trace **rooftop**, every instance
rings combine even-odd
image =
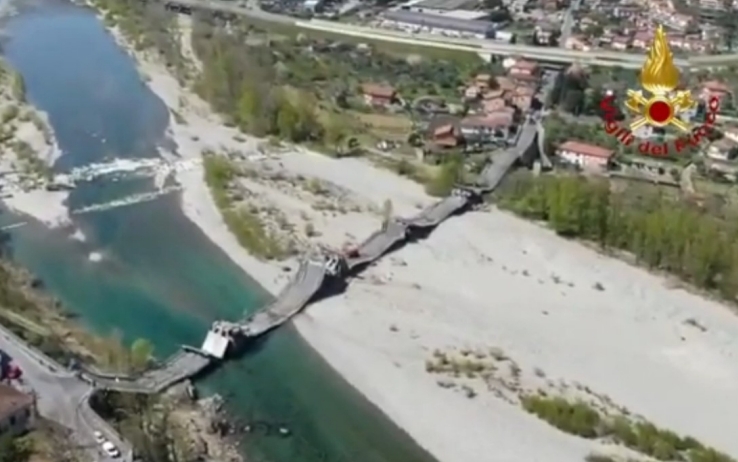
[[[413,5],[417,7],[430,8],[440,9],[447,10],[452,10],[461,9],[466,6],[476,5],[474,4],[478,3],[474,0],[422,0],[416,3],[414,1]]]
[[[559,146],[559,149],[572,152],[583,155],[593,157],[609,158],[613,156],[614,151],[606,148],[578,141],[572,141],[566,141]]]
[[[422,13],[413,11],[401,10],[392,10],[382,13],[385,19],[398,22],[433,28],[454,30],[462,32],[485,34],[492,31],[495,25],[491,22],[487,21],[458,19],[453,17]]]
[[[4,384],[0,384],[0,416],[6,416],[13,413],[22,408],[32,405],[34,401],[34,397],[32,395],[24,393],[10,386]]]

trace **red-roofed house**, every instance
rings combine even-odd
[[[13,436],[26,432],[33,426],[36,413],[35,406],[35,399],[33,395],[22,392],[8,385],[0,384],[0,433],[10,432]]]
[[[460,129],[462,137],[471,143],[494,139],[495,138],[504,138],[508,136],[510,127],[514,124],[514,115],[507,111],[500,111],[482,116],[472,116],[462,119],[460,123]]]
[[[578,141],[570,141],[565,142],[560,145],[557,151],[557,155],[564,161],[570,164],[575,165],[585,170],[594,171],[605,171],[614,155],[614,151],[606,148]]]
[[[397,92],[391,86],[368,83],[362,84],[361,88],[366,104],[374,106],[388,106],[397,101]]]
[[[459,143],[459,139],[456,133],[456,130],[453,124],[448,124],[437,127],[433,132],[431,136],[432,136],[432,140],[435,145],[439,147],[443,147],[448,148],[456,147]]]
[[[732,96],[730,88],[724,83],[714,80],[710,81],[702,82],[700,89],[700,98],[704,101],[709,101],[709,99],[713,97],[717,97],[721,102],[727,98]]]

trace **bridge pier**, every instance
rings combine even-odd
[[[235,345],[235,338],[239,335],[240,329],[238,325],[229,322],[221,321],[215,321],[208,332],[201,348],[204,353],[218,359],[223,359],[227,353],[229,348]]]

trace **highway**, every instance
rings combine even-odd
[[[552,62],[569,63],[576,62],[601,66],[617,66],[627,68],[640,68],[645,58],[645,53],[630,53],[602,50],[579,51],[553,47],[540,47],[523,44],[512,44],[488,40],[455,38],[429,34],[416,34],[314,19],[302,20],[288,16],[266,12],[257,8],[244,8],[222,0],[163,0],[166,5],[178,5],[194,10],[202,10],[236,15],[266,22],[270,22],[333,33],[338,35],[342,35],[421,46],[426,46],[485,54],[507,56],[523,56],[530,59]],[[694,56],[685,59],[675,59],[675,64],[681,68],[698,68],[722,66],[738,63],[738,54]],[[570,33],[572,20],[570,13],[564,25]]]

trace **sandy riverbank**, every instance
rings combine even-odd
[[[14,211],[31,216],[51,226],[68,223],[69,219],[67,209],[64,203],[68,196],[67,192],[49,192],[37,187],[45,181],[44,171],[49,169],[62,154],[46,114],[26,101],[24,86],[21,78],[6,61],[0,59],[0,117],[2,117],[2,128],[3,140],[0,144],[0,171],[4,173],[2,194],[4,203]]]
[[[492,209],[449,219],[425,241],[409,245],[384,259],[353,282],[345,294],[310,306],[295,322],[300,332],[339,372],[442,462],[495,461],[580,461],[591,452],[615,453],[624,451],[563,434],[509,403],[499,389],[476,378],[453,378],[427,372],[425,364],[435,350],[463,349],[504,351],[522,369],[522,387],[580,383],[662,427],[689,434],[736,457],[738,446],[733,429],[738,421],[738,319],[725,306],[667,286],[664,280],[565,240],[540,227]],[[302,246],[321,243],[336,247],[365,237],[381,223],[377,210],[390,198],[396,215],[408,215],[431,200],[418,185],[358,160],[336,160],[304,152],[287,152],[259,162],[244,163],[260,174],[242,179],[241,185],[252,203],[279,210],[293,230],[289,237]],[[187,120],[182,124],[172,121],[171,133],[182,156],[195,157],[205,148],[228,147],[248,154],[256,151],[256,141],[236,142],[237,132],[224,127],[155,62],[137,56],[150,88]],[[288,278],[280,264],[262,263],[248,254],[227,230],[203,182],[202,171],[194,170],[179,174],[185,189],[182,203],[186,215],[247,272],[274,293]],[[306,186],[305,179],[318,179],[330,193]],[[310,238],[301,232],[309,222],[315,231]],[[279,171],[280,180],[264,174]]]

